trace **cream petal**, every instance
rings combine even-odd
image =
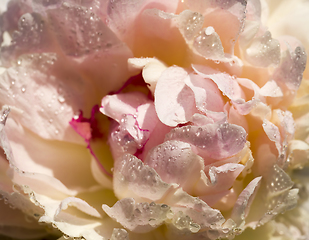
[[[37,223],[35,219],[31,217],[24,214],[21,210],[17,209],[13,209],[7,204],[1,201],[0,206],[1,215],[6,217],[0,220],[0,234],[7,236],[14,239],[30,239],[28,238],[36,239],[43,238],[47,236],[48,234],[45,229],[45,226],[41,226]]]
[[[289,167],[294,168],[301,168],[307,164],[309,157],[309,146],[306,142],[299,140],[292,140],[289,142],[288,149],[289,154],[288,157]]]
[[[153,202],[149,204],[148,202],[140,203],[136,203],[133,198],[125,198],[120,200],[111,208],[106,205],[103,205],[103,209],[110,217],[114,219],[121,224],[125,228],[138,233],[143,233],[148,232],[158,227],[163,224],[165,219],[167,219],[167,215],[169,214],[170,208],[166,205],[157,204]]]
[[[26,182],[34,188],[37,188],[49,195],[53,192],[47,189],[43,186],[49,186],[55,190],[55,194],[58,195],[57,191],[67,194],[74,194],[79,191],[87,191],[92,187],[97,185],[96,181],[93,179],[90,167],[90,157],[87,149],[83,146],[70,143],[61,143],[49,140],[45,140],[36,135],[20,125],[12,119],[9,118],[5,127],[5,131],[7,135],[7,142],[2,142],[2,148],[6,148],[4,144],[8,145],[12,152],[12,156],[8,155],[7,157],[13,167],[19,171],[14,172],[13,178],[16,182],[21,184]],[[71,169],[71,173],[68,176],[67,169]],[[80,178],[80,176],[87,176],[87,178]],[[25,143],[24,139],[29,139]],[[40,151],[36,151],[39,146]]]
[[[239,227],[242,223],[246,220],[245,219],[248,214],[253,200],[255,196],[256,195],[260,185],[262,177],[257,177],[251,181],[241,193],[238,198],[236,202],[232,211],[231,217]]]
[[[281,89],[278,85],[274,80],[269,80],[271,81],[267,81],[265,85],[261,88],[260,93],[261,95],[271,97],[282,97],[283,95],[283,93]]]
[[[163,71],[167,68],[166,64],[155,58],[130,58],[128,61],[129,68],[132,67],[130,68],[142,69],[142,75],[145,82],[152,93],[153,94],[154,94],[157,82],[161,75]]]

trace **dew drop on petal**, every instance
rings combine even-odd
[[[21,91],[23,93],[27,92],[26,91],[26,87],[24,86],[22,86]]]
[[[64,97],[60,95],[59,97],[58,95],[58,102],[60,103],[64,103],[65,102],[65,98]]]

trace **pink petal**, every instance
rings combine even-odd
[[[185,80],[188,76],[188,73],[183,69],[179,67],[174,66],[169,68],[163,72],[157,83],[155,94],[155,106],[157,114],[161,122],[169,126],[175,126],[181,123],[185,123],[190,120],[190,119],[196,110],[195,107],[194,95],[191,89],[185,84]],[[173,91],[170,90],[173,89]]]
[[[11,106],[17,110],[16,113],[20,111],[18,119],[19,123],[46,139],[55,139],[78,143],[81,143],[81,139],[76,134],[73,129],[69,126],[69,122],[77,111],[81,109],[89,111],[96,101],[94,94],[94,90],[93,85],[88,83],[68,67],[63,69],[63,62],[53,54],[47,54],[37,55],[35,54],[31,56],[23,56],[20,61],[18,66],[7,69],[0,77],[0,83],[1,87],[0,92],[0,102]]]
[[[162,144],[152,149],[148,154],[144,162],[146,164],[153,168],[160,176],[162,180],[168,183],[175,183],[180,185],[186,192],[190,193],[194,193],[194,186],[200,177],[200,171],[202,171],[204,167],[203,159],[194,153],[191,149],[190,144],[182,142],[176,141],[167,141]]]
[[[105,96],[102,100],[100,111],[105,115],[119,122],[125,114],[132,114],[132,115],[136,114],[137,109],[140,105],[152,102],[147,98],[148,97],[140,92],[131,92],[129,93],[122,93],[113,95],[109,95]]]
[[[163,182],[159,176],[154,169],[149,166],[145,165],[137,158],[131,155],[127,154],[120,159],[115,163],[114,170],[114,177],[113,181],[114,187],[114,192],[118,198],[133,197],[137,201],[144,199],[148,199],[151,201],[157,201],[161,199],[167,192],[173,189],[172,185]]]
[[[141,14],[147,9],[153,9],[155,8],[166,12],[173,13],[176,11],[178,5],[178,1],[173,0],[167,2],[163,0],[140,0],[133,2],[135,3],[128,2],[124,0],[110,2],[108,8],[108,12],[110,20],[108,23],[112,30],[117,34],[120,39],[124,39],[128,41],[132,40],[131,36],[135,34],[133,32],[138,30],[133,27],[139,20],[140,22]],[[130,47],[132,43],[129,43]]]
[[[154,170],[150,167],[145,165],[139,160],[133,156],[126,155],[115,167],[114,189],[118,197],[122,199],[115,204],[113,208],[110,208],[105,205],[103,207],[104,211],[126,227],[130,229],[134,229],[138,231],[147,231],[151,230],[151,222],[149,219],[148,210],[144,211],[134,211],[134,209],[144,205],[146,209],[154,209],[155,216],[162,211],[156,209],[160,207],[155,203],[147,204],[143,202],[152,202],[150,201],[166,203],[160,206],[165,208],[169,208],[167,205],[171,206],[172,213],[174,212],[172,221],[175,227],[187,228],[191,231],[196,233],[200,228],[204,230],[202,234],[207,235],[214,231],[219,236],[226,236],[221,227],[225,220],[221,213],[217,210],[211,208],[204,202],[198,198],[193,197],[185,192],[176,185],[173,185],[163,182]],[[155,226],[159,225],[165,218],[165,212],[158,217],[158,221],[153,220]],[[178,225],[177,219],[183,219],[189,219],[186,225],[182,227]],[[133,197],[133,200],[127,197]],[[141,202],[137,205],[135,202]],[[193,225],[190,227],[190,221]],[[145,228],[139,227],[144,225]]]
[[[205,18],[205,23],[209,26],[213,27],[220,37],[225,53],[233,53],[234,45],[242,28],[245,17],[244,13],[246,9],[246,2],[240,2],[235,0],[231,1],[213,1],[209,0],[205,1],[194,1],[190,0],[183,3],[184,6],[194,12],[201,13]],[[222,20],[230,23],[228,26],[220,23]],[[208,10],[211,9],[211,11]]]
[[[16,60],[20,55],[29,53],[56,52],[56,43],[52,37],[52,34],[49,28],[49,25],[44,17],[39,14],[35,13],[30,13],[32,12],[29,5],[23,9],[24,14],[22,17],[19,14],[15,17],[21,17],[18,22],[18,29],[17,34],[13,35],[12,42],[8,47],[1,48],[1,63],[6,66],[10,66],[14,60]],[[29,12],[25,11],[31,11]]]
[[[243,99],[244,98],[244,94],[236,80],[236,78],[225,73],[214,73],[210,72],[214,70],[211,69],[204,68],[203,71],[208,71],[211,73],[204,73],[198,70],[197,68],[193,67],[196,73],[202,77],[205,78],[209,78],[214,81],[215,84],[217,85],[221,92],[229,98],[234,100],[239,99]]]
[[[190,143],[192,145],[198,147],[200,152],[211,158],[217,159],[226,158],[236,154],[241,150],[242,150],[246,142],[246,134],[245,130],[241,127],[234,125],[226,123],[221,124],[217,123],[212,124],[208,124],[204,126],[189,126],[178,128],[174,128],[166,137],[167,140],[177,140]]]
[[[209,177],[207,185],[209,185],[204,190],[204,191],[203,195],[216,193],[226,191],[232,187],[234,183],[235,180],[245,167],[241,164],[230,163],[226,163],[226,164],[216,167],[213,166],[208,169],[208,172],[205,170]]]
[[[231,100],[233,104],[240,114],[246,115],[255,107],[259,100],[259,87],[252,81],[248,79],[236,78],[235,76],[231,76],[225,73],[220,73],[213,70],[207,67],[192,66],[196,73],[204,78],[208,78],[214,81],[214,82],[218,87],[221,90],[222,94],[227,96]],[[253,98],[246,102],[244,93],[240,86],[240,84],[252,90],[254,90],[254,94],[257,99]],[[208,72],[207,74],[202,72]]]
[[[223,111],[224,102],[220,92],[217,86],[209,79],[202,78],[201,76],[194,74],[190,73],[189,78],[185,78],[185,82],[188,87],[190,87],[193,92],[195,96],[195,100],[197,108],[204,113],[206,109],[210,111],[220,112]]]
[[[60,8],[47,10],[48,19],[52,24],[53,33],[61,49],[71,63],[88,82],[92,82],[97,86],[104,84],[104,88],[100,87],[96,88],[98,96],[102,97],[108,93],[117,89],[129,78],[130,74],[127,67],[127,59],[133,56],[130,49],[121,41],[115,35],[105,24],[101,19],[88,9],[75,4],[67,3],[62,4]]]
[[[276,69],[273,75],[273,79],[277,82],[279,86],[283,86],[287,87],[291,91],[295,91],[299,88],[306,65],[307,55],[303,47],[298,41],[291,37],[286,37],[281,40],[282,42],[282,53],[283,57],[282,57],[280,66]]]

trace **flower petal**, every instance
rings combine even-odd
[[[211,158],[216,159],[226,158],[236,154],[244,148],[246,141],[246,133],[244,129],[236,125],[225,123],[215,123],[213,124],[208,124],[204,126],[187,126],[179,128],[174,128],[166,137],[167,140],[177,140],[189,143],[199,148],[199,152],[202,153]]]
[[[195,112],[195,108],[194,95],[191,89],[185,84],[185,80],[188,76],[188,73],[182,68],[174,66],[175,67],[170,67],[163,72],[157,83],[155,94],[155,105],[157,114],[161,122],[169,126],[176,126],[177,124],[184,123],[190,120],[190,119]],[[170,90],[173,89],[173,91]]]
[[[232,211],[231,217],[239,227],[245,219],[248,214],[253,200],[260,186],[262,177],[258,177],[254,179],[253,179],[241,193],[238,198]]]
[[[194,186],[200,177],[200,171],[204,169],[203,159],[194,153],[191,148],[190,144],[178,141],[167,141],[157,146],[150,151],[144,162],[146,164],[153,168],[160,176],[162,180],[168,183],[175,183],[180,185],[184,190],[190,194],[194,194],[195,190]]]
[[[121,224],[125,228],[138,233],[143,233],[148,232],[162,225],[167,218],[167,216],[171,208],[166,205],[156,204],[154,202],[150,203],[136,203],[133,198],[124,198],[119,201],[111,208],[104,204],[103,209],[110,217],[114,219]]]
[[[114,177],[113,181],[115,194],[120,199],[127,197],[133,197],[137,201],[142,201],[142,199],[148,199],[151,201],[157,201],[161,199],[165,196],[167,192],[173,189],[176,184],[172,185],[166,183],[162,181],[157,173],[152,168],[148,166],[143,164],[139,159],[131,155],[127,154],[115,163],[114,170]]]

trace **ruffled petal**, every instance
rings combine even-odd
[[[159,218],[152,220],[155,226],[159,225],[166,221],[173,224],[177,229],[182,231],[188,230],[193,233],[195,233],[202,229],[201,236],[209,236],[210,239],[215,239],[219,237],[226,237],[228,233],[231,233],[231,228],[227,228],[225,232],[222,229],[222,225],[225,221],[221,213],[217,210],[211,208],[204,202],[198,198],[195,198],[186,193],[176,185],[163,182],[156,172],[150,167],[143,164],[140,160],[133,156],[125,155],[122,159],[118,166],[115,166],[115,173],[114,188],[118,197],[122,199],[115,204],[114,207],[110,208],[104,205],[103,208],[108,214],[117,221],[130,229],[141,231],[150,231],[152,228],[150,218],[151,208],[154,217],[159,215]],[[172,212],[167,214],[162,208],[172,209]],[[129,198],[123,198],[120,196],[130,197],[134,197],[134,200]],[[141,226],[146,226],[142,230]],[[145,210],[141,209],[144,205]]]
[[[208,171],[206,170],[205,170],[207,173],[209,177],[207,180],[207,187],[203,190],[203,195],[206,195],[208,193],[212,194],[220,192],[226,191],[231,188],[239,174],[242,172],[245,167],[241,164],[230,163],[226,163],[218,167],[213,166],[209,167]]]
[[[155,58],[132,58],[128,60],[128,62],[129,68],[140,69],[142,69],[142,75],[145,82],[152,93],[153,95],[155,90],[157,82],[161,75],[163,71],[167,68],[166,64]]]

